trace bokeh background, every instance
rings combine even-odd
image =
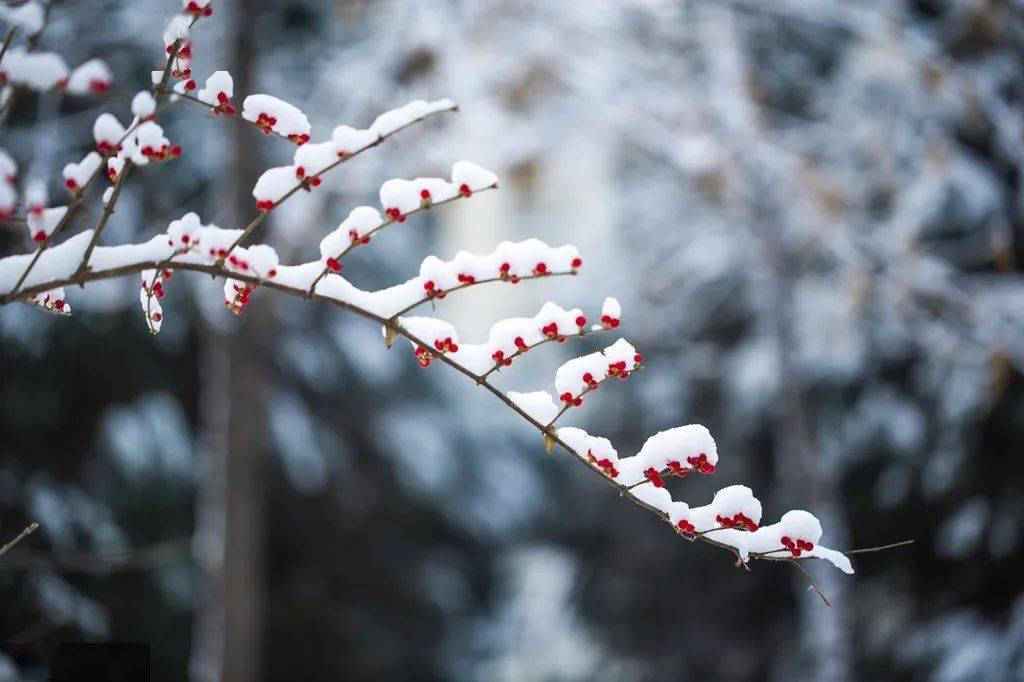
[[[1024,679],[1024,458],[1024,286],[1024,109],[1024,5],[1018,0],[739,0],[501,1],[214,0],[215,15],[194,29],[195,75],[230,68],[239,94],[272,92],[304,108],[319,139],[338,123],[366,126],[377,113],[415,98],[453,97],[462,111],[417,126],[331,174],[323,187],[278,209],[260,233],[290,262],[318,257],[318,240],[387,178],[445,174],[463,157],[498,172],[503,188],[399,224],[355,254],[345,274],[365,289],[404,281],[427,253],[487,252],[500,240],[530,237],[579,245],[587,262],[580,277],[474,290],[442,302],[438,312],[474,341],[504,315],[532,315],[546,299],[595,313],[606,294],[624,302],[624,333],[647,358],[648,372],[594,395],[574,421],[630,452],[660,428],[700,421],[715,433],[723,459],[716,475],[676,482],[673,494],[697,505],[731,482],[752,485],[771,519],[796,506],[820,515],[827,545],[851,549],[915,538],[911,547],[857,557],[855,577],[809,562],[834,607],[827,609],[791,566],[758,563],[746,573],[719,550],[686,543],[564,456],[548,455],[530,427],[442,365],[420,370],[405,348],[386,351],[372,323],[263,291],[240,319],[224,310],[218,282],[182,274],[170,282],[163,333],[147,335],[133,278],[69,292],[76,315],[58,319],[21,305],[0,308],[0,536],[7,540],[33,519],[41,529],[0,561],[0,640],[30,642],[43,653],[62,641],[148,641],[152,646],[154,679],[677,680]],[[162,61],[160,33],[180,4],[171,0],[57,2],[41,43],[74,63],[101,55],[116,71],[110,100],[21,97],[0,135],[28,179],[45,179],[59,197],[59,169],[88,149],[92,120],[104,109],[120,114]],[[251,185],[262,170],[290,158],[291,145],[183,104],[160,117],[184,157],[131,176],[106,243],[146,239],[188,210],[227,227],[252,216]],[[497,382],[516,391],[549,387],[554,368],[589,342],[535,352]],[[3,255],[29,249],[23,227],[0,232]],[[75,223],[82,230],[98,216],[95,200]]]

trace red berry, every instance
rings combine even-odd
[[[654,486],[659,488],[664,487],[664,482],[660,475],[658,471],[652,467],[650,467],[643,472],[647,478]]]
[[[332,258],[328,258],[326,261],[326,266],[336,273],[341,271],[342,267],[340,263],[336,259]]]
[[[581,258],[577,257],[572,260],[571,265],[573,268],[577,268],[581,267],[582,263],[583,262]]]
[[[586,318],[583,316],[578,316],[575,321],[577,326],[581,328],[585,326],[586,324]]]

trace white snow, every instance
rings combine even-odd
[[[187,40],[189,35],[189,28],[190,18],[184,15],[179,14],[171,18],[166,26],[162,36],[165,47],[170,47],[176,40]]]
[[[452,355],[452,359],[475,374],[482,374],[497,364],[504,366],[512,363],[511,356],[521,349],[525,349],[551,338],[544,330],[554,327],[559,334],[568,335],[578,334],[579,330],[577,323],[583,313],[577,308],[566,310],[551,302],[547,302],[533,318],[508,318],[495,323],[491,328],[486,342],[479,344],[461,344],[458,352]]]
[[[408,125],[434,113],[453,110],[457,108],[454,102],[448,99],[442,99],[434,101],[415,100],[401,107],[380,114],[371,125],[369,129],[377,136],[383,137],[391,134]]]
[[[18,168],[17,164],[11,156],[4,150],[0,148],[0,181],[10,185],[14,184],[16,177]]]
[[[42,5],[36,0],[30,0],[24,4],[18,6],[0,5],[0,20],[17,27],[29,36],[36,34],[41,30],[45,22],[45,14]]]
[[[718,457],[716,444],[707,428],[698,424],[691,424],[662,431],[648,438],[637,455],[621,459],[619,468],[625,481],[629,483],[639,482],[645,478],[644,472],[650,467],[659,472],[665,469],[700,469],[703,462],[713,468],[717,465]],[[699,459],[704,454],[704,460]]]
[[[493,173],[477,165],[467,161],[460,161],[454,164],[452,172],[452,182],[458,187],[466,187],[472,191],[477,191],[481,189],[497,186],[498,180],[497,176]]]
[[[432,317],[398,317],[398,324],[405,329],[413,336],[421,340],[432,350],[447,352],[453,344],[458,349],[458,333],[450,323]],[[410,341],[415,349],[418,345]]]
[[[131,112],[139,119],[144,119],[149,117],[155,112],[156,106],[155,100],[149,91],[144,90],[138,92],[133,98],[131,104]]]
[[[233,97],[233,79],[229,71],[219,70],[210,75],[206,80],[204,87],[197,91],[196,97],[201,101],[215,107],[223,105],[222,96],[228,100]]]
[[[689,519],[696,527],[697,531],[701,532],[721,526],[730,527],[734,524],[742,530],[755,531],[761,518],[762,510],[760,501],[755,498],[751,489],[742,485],[732,485],[718,491],[709,505],[691,508]]]
[[[113,78],[109,66],[102,59],[90,59],[73,70],[69,77],[65,88],[66,92],[75,95],[85,95],[91,93],[103,93],[109,90]]]
[[[621,319],[621,306],[616,298],[609,297],[604,300],[602,308],[601,323],[606,327],[615,328],[619,326]]]
[[[17,204],[17,194],[12,184],[5,182],[0,182],[0,222],[4,221],[12,217]]]
[[[87,154],[79,163],[67,163],[63,170],[63,175],[67,188],[72,191],[77,191],[82,189],[91,180],[102,164],[102,157],[97,152],[93,151]]]
[[[59,207],[47,208],[40,211],[33,211],[28,213],[27,218],[27,222],[30,238],[37,243],[43,242],[53,231],[57,225],[63,218],[67,211],[67,206],[61,206]]]
[[[198,215],[192,211],[173,221],[169,224],[167,232],[169,245],[177,251],[182,252],[193,250],[199,246],[199,236],[202,225]]]
[[[120,148],[120,144],[126,133],[125,129],[117,118],[113,115],[109,113],[103,113],[95,120],[93,128],[93,135],[98,151],[109,153],[115,152]]]
[[[380,139],[379,135],[371,129],[356,129],[342,124],[334,129],[332,135],[332,142],[338,156],[348,156],[363,150],[376,142]]]
[[[7,81],[16,85],[39,91],[51,90],[61,84],[68,76],[68,69],[62,57],[56,53],[46,52],[27,52],[23,47],[19,46],[10,49],[4,59],[0,70],[0,74],[6,75]]]
[[[545,391],[538,391],[525,393],[510,391],[505,395],[515,404],[533,419],[541,424],[548,424],[557,414],[559,409],[549,393]]]
[[[271,168],[265,171],[258,179],[253,189],[252,195],[257,199],[258,209],[270,209],[301,182],[297,175],[297,167],[293,165]]]
[[[613,478],[618,476],[617,464],[619,460],[617,451],[607,438],[592,436],[582,429],[575,427],[562,427],[557,430],[557,436],[578,453],[587,457],[591,464]]]
[[[333,164],[338,162],[339,158],[333,140],[319,143],[307,143],[300,146],[296,149],[293,159],[293,164],[296,168],[296,172],[299,177],[306,177],[318,175],[324,171]]]
[[[511,264],[509,272],[530,274],[529,263],[547,262],[550,272],[566,271],[578,252],[574,246],[551,247],[538,240],[532,239],[516,243],[503,241],[492,254],[480,255],[459,252],[453,260],[443,261],[434,256],[429,256],[422,262],[419,275],[401,284],[378,291],[362,291],[339,275],[329,274],[317,284],[316,293],[361,307],[381,317],[387,318],[420,301],[430,292],[430,297],[442,297],[447,289],[463,284],[467,273],[479,280],[501,277],[503,265]],[[297,288],[308,287],[323,270],[323,261],[291,267],[283,266],[279,281],[291,280]]]
[[[49,281],[69,277],[77,268],[92,236],[92,230],[86,230],[43,252],[33,269],[22,286],[26,288]],[[0,293],[8,294],[32,260],[34,254],[30,253],[6,257],[0,260]]]
[[[378,210],[372,207],[366,206],[360,206],[353,209],[345,220],[333,231],[324,237],[320,243],[320,253],[324,261],[337,258],[352,242],[366,239],[369,233],[379,227],[384,222]],[[316,145],[304,145],[300,150]]]
[[[278,98],[264,94],[255,94],[247,97],[243,102],[242,116],[245,120],[258,124],[266,133],[273,132],[288,138],[306,136],[307,141],[311,127],[308,120],[304,113],[292,104]]]
[[[595,388],[597,383],[608,377],[627,374],[633,370],[638,363],[638,356],[633,346],[622,338],[603,350],[569,360],[557,369],[555,379],[556,395],[575,398],[589,388]]]
[[[26,297],[25,302],[30,305],[36,305],[54,313],[68,315],[71,313],[71,305],[67,303],[65,293],[63,287],[58,287],[47,291],[30,295]]]

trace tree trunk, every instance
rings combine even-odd
[[[263,484],[267,436],[264,416],[269,348],[270,309],[256,299],[247,310],[241,326],[229,332],[207,325],[203,332],[201,367],[204,381],[201,398],[201,422],[205,467],[198,481],[194,551],[201,578],[196,603],[190,673],[196,681],[258,682],[262,671],[263,601],[265,577],[264,492]],[[231,126],[232,154],[221,195],[232,201],[232,225],[244,225],[253,212],[250,192],[261,164],[257,149],[244,126]],[[252,0],[231,13],[231,69],[237,93],[251,92],[254,67],[254,20],[259,11]]]

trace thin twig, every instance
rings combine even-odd
[[[224,118],[235,119],[243,124],[251,126],[263,134],[277,137],[291,144],[295,144],[293,140],[289,139],[287,136],[272,130],[268,133],[254,122],[244,118],[240,115],[240,111],[233,114],[223,114]],[[167,93],[182,100],[191,102],[207,108],[212,112],[218,110],[218,105],[212,104],[204,101],[195,96],[170,89],[171,90],[161,90]]]
[[[795,559],[789,559],[788,561],[798,568],[803,573],[810,585],[817,593],[824,603],[826,607],[831,607],[831,605],[824,593],[814,580],[810,573]]]
[[[574,398],[582,398],[599,387],[604,383],[613,378],[619,378],[619,373],[606,375],[592,385],[589,385]],[[570,409],[575,406],[571,402],[567,402],[562,407],[550,421],[546,426],[546,429],[551,429],[558,420]],[[638,371],[642,371],[643,367],[637,364],[630,372]],[[629,486],[626,490],[630,489],[636,486]]]
[[[70,222],[71,218],[84,200],[86,191],[106,165],[106,158],[79,189],[69,203],[65,213],[52,231],[40,245],[30,262],[17,281],[11,292],[17,292],[34,268],[43,252],[47,250],[56,238]],[[96,230],[95,230],[81,264],[79,270],[87,268],[89,258],[102,233],[103,228],[113,211],[117,196],[121,193],[119,186],[110,200],[105,206]],[[180,39],[173,44],[173,49],[165,65],[162,82],[165,84],[170,75],[171,67],[181,41]],[[118,142],[118,146],[124,143],[130,135],[142,121],[137,121],[128,128]],[[125,163],[117,183],[122,184],[131,165],[130,158]]]
[[[190,543],[190,538],[185,537],[161,542],[146,546],[119,551],[103,552],[88,554],[66,555],[22,552],[4,563],[4,568],[8,570],[38,570],[45,569],[65,573],[77,573],[91,575],[106,575],[114,573],[149,569],[166,563],[173,558],[186,552]]]
[[[2,61],[8,50],[12,42],[17,30],[17,26],[12,26],[7,33],[3,42],[2,48],[0,48],[0,65],[2,65]]]
[[[907,546],[915,543],[915,540],[911,539],[886,545],[867,548],[855,549],[843,552],[844,554],[849,555],[877,552],[904,546]]]
[[[542,345],[549,343],[558,341],[559,337],[546,337],[534,344],[525,346],[518,349],[504,360],[511,361]],[[567,339],[574,338],[583,338],[587,335],[611,331],[610,327],[603,327],[599,329],[581,330],[575,334],[569,334],[563,335],[559,338]],[[501,371],[505,364],[496,362],[494,366],[481,375],[481,379],[487,379],[492,373]]]
[[[376,140],[352,152],[341,156],[335,161],[317,173],[305,176],[292,188],[273,204],[273,209],[260,211],[243,230],[243,231],[227,250],[228,255],[237,247],[262,223],[272,210],[278,207],[303,188],[309,189],[313,180],[320,178],[355,156],[375,147],[396,134],[434,114],[458,110],[454,105],[452,108],[429,113],[412,120],[384,135],[379,135]],[[310,290],[330,271],[326,269],[313,283]],[[446,202],[436,202],[439,205]],[[381,224],[377,229],[385,225]]]
[[[104,205],[103,211],[81,260],[78,271],[86,270],[92,254],[106,225],[114,212],[114,208],[120,196],[123,187],[133,164],[130,158],[125,160],[121,172],[114,185],[110,199]]]
[[[25,538],[36,530],[40,525],[36,522],[32,522],[19,533],[20,534],[0,548],[0,558],[4,555]]]

